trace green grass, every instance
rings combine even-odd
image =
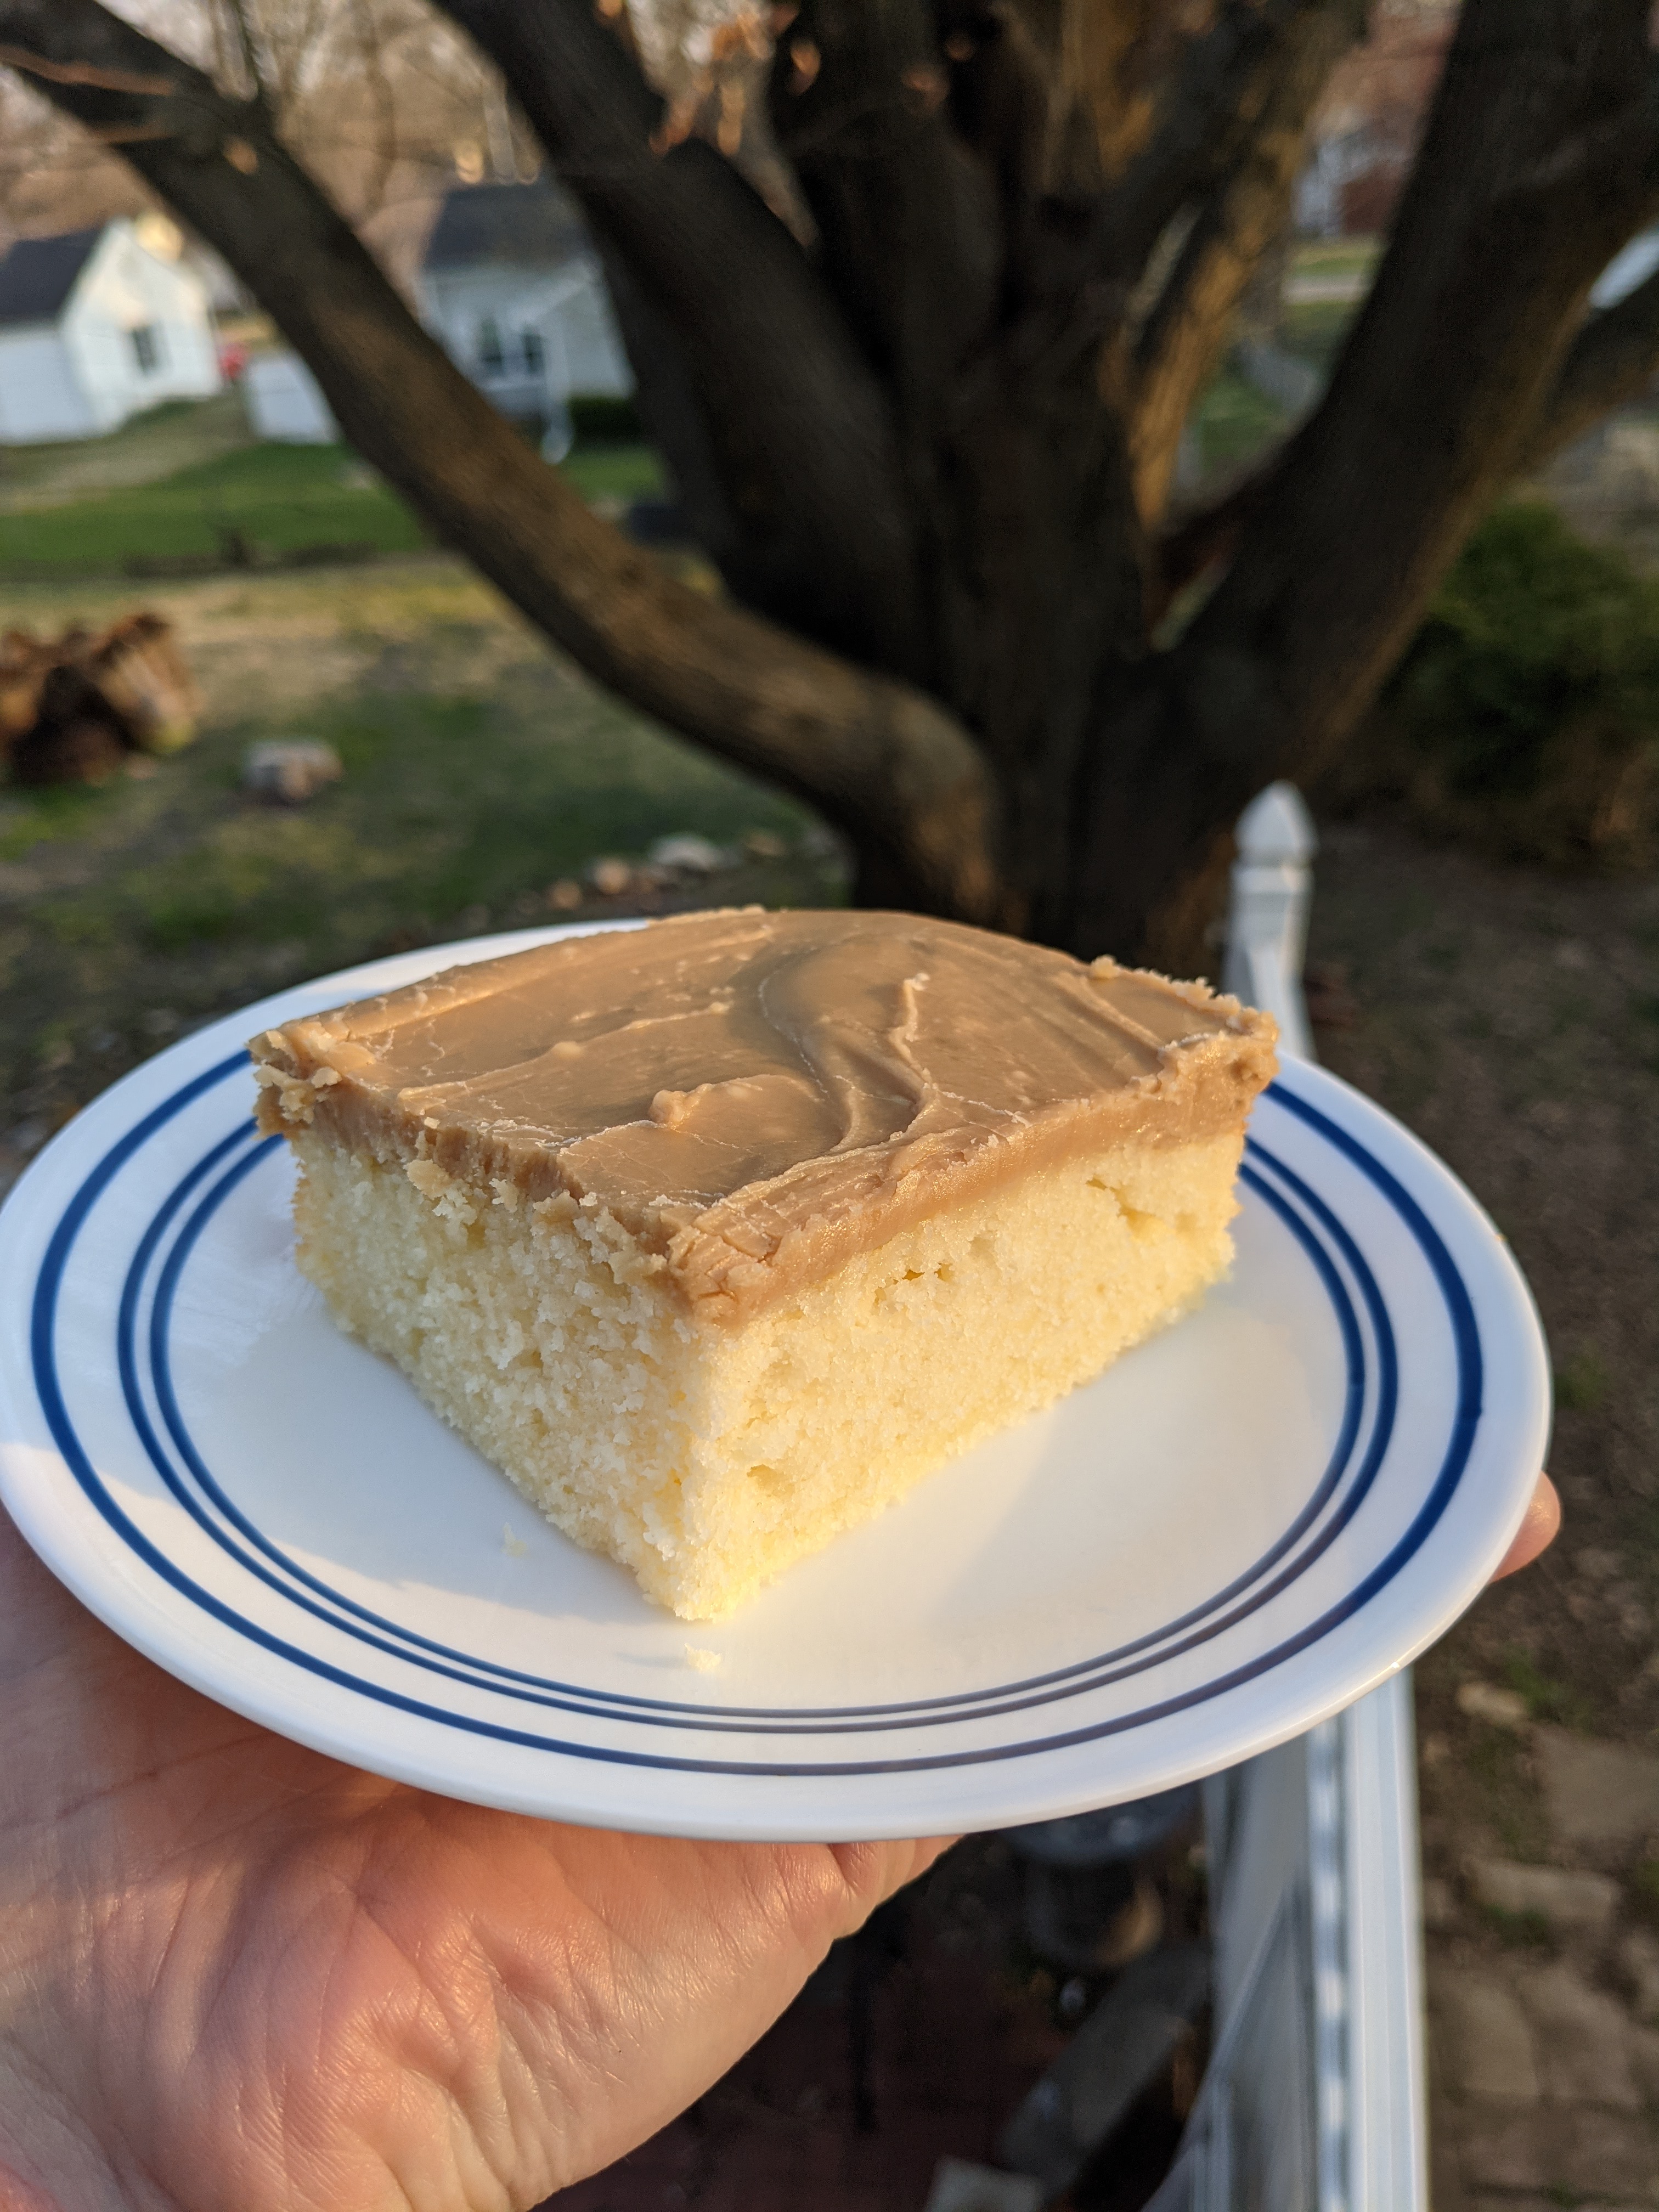
[[[799,837],[805,820],[796,808],[599,701],[518,681],[496,698],[362,690],[312,709],[304,729],[337,748],[345,780],[301,810],[250,805],[234,787],[242,745],[265,731],[252,722],[213,733],[177,764],[179,796],[195,788],[174,851],[152,859],[137,844],[117,871],[71,894],[42,899],[39,916],[64,948],[133,946],[166,957],[204,947],[301,945],[307,962],[325,964],[397,932],[432,933],[476,905],[495,912],[602,852],[639,853],[665,831],[686,828],[722,842],[750,828]],[[60,793],[38,800],[46,836],[66,834]],[[108,790],[112,827],[127,795],[118,785]],[[94,793],[79,820],[89,833],[102,793]],[[533,712],[532,689],[552,714]]]
[[[1601,1406],[1607,1395],[1611,1379],[1602,1359],[1593,1347],[1577,1352],[1559,1363],[1554,1372],[1555,1402],[1564,1410],[1593,1412]]]
[[[258,444],[186,467],[162,480],[43,509],[0,515],[0,570],[34,574],[100,572],[148,560],[208,559],[222,551],[230,533],[239,534],[258,555],[283,555],[323,544],[361,544],[385,553],[410,550],[422,544],[422,534],[405,508],[384,488],[364,482],[343,448]]]
[[[1279,332],[1280,343],[1289,350],[1322,370],[1329,369],[1361,303],[1358,301],[1286,301],[1283,308]]]
[[[417,520],[390,490],[368,475],[343,447],[258,444],[191,465],[158,481],[113,489],[52,506],[0,514],[0,575],[37,579],[133,570],[146,562],[210,562],[240,541],[258,560],[278,559],[332,545],[389,555],[415,550],[427,541]],[[565,471],[586,499],[629,500],[661,495],[664,477],[655,453],[644,447],[598,447],[573,454]]]
[[[783,856],[745,861],[719,879],[715,896],[780,904],[836,902],[846,894],[835,859],[804,844],[812,818],[793,800],[678,740],[599,692],[543,647],[460,565],[434,556],[416,561],[188,582],[165,595],[203,684],[207,708],[199,739],[140,780],[124,775],[99,788],[0,792],[0,855],[11,876],[0,911],[0,1084],[34,1117],[81,1099],[154,1046],[147,1011],[186,1020],[248,1001],[267,989],[395,948],[556,918],[544,894],[602,854],[641,857],[659,836],[689,830],[730,848],[755,831],[779,841]],[[261,805],[240,790],[240,762],[249,742],[288,734],[322,738],[339,750],[345,775],[301,809]],[[17,592],[16,611],[42,627],[100,609],[100,586]],[[65,1048],[70,1056],[40,1101],[29,1087]]]
[[[578,447],[562,465],[562,471],[587,500],[658,498],[666,495],[667,483],[659,458],[653,448],[641,445],[616,445],[599,443],[588,447]]]
[[[1200,401],[1193,418],[1205,475],[1229,472],[1241,466],[1281,432],[1285,417],[1273,404],[1229,367],[1218,374]]]
[[[1488,1905],[1480,1908],[1483,1919],[1505,1944],[1516,1948],[1540,1948],[1551,1946],[1553,1939],[1547,1918],[1537,1910],[1515,1911]]]
[[[1591,1717],[1583,1705],[1565,1685],[1543,1674],[1528,1654],[1518,1647],[1511,1647],[1505,1656],[1503,1668],[1505,1685],[1524,1698],[1532,1720],[1559,1723],[1570,1728],[1588,1729]]]
[[[1330,239],[1306,240],[1297,245],[1292,258],[1292,276],[1325,277],[1370,272],[1380,258],[1382,242],[1376,238],[1345,236]]]
[[[0,447],[0,505],[47,506],[156,481],[186,467],[253,442],[240,395],[229,390],[206,400],[172,399],[132,417],[115,430],[94,438]]]

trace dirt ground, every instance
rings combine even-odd
[[[1463,1177],[1511,1243],[1535,1293],[1553,1350],[1559,1404],[1550,1461],[1566,1509],[1561,1542],[1533,1571],[1491,1590],[1419,1669],[1419,1725],[1431,1752],[1425,1797],[1431,1840],[1439,1821],[1502,1823],[1458,1760],[1435,1759],[1431,1747],[1453,1729],[1449,1691],[1470,1674],[1510,1685],[1539,1714],[1645,1744],[1659,1742],[1659,1674],[1652,1610],[1659,1589],[1659,881],[1577,879],[1479,862],[1380,825],[1328,826],[1318,867],[1310,947],[1316,994],[1351,1024],[1316,1032],[1325,1063],[1398,1115]]]

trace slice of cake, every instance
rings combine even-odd
[[[344,1327],[398,1362],[434,1408],[574,1540],[627,1564],[649,1596],[689,1619],[724,1613],[790,1563],[878,1511],[946,1459],[1060,1395],[1191,1304],[1226,1269],[1245,1115],[1273,1069],[1272,1022],[1206,990],[946,923],[877,912],[709,913],[549,944],[267,1031],[254,1041],[261,1127],[286,1134],[298,1157],[299,1261]]]

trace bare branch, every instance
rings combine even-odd
[[[1140,513],[1150,523],[1163,513],[1183,427],[1200,393],[1215,371],[1255,265],[1288,220],[1294,183],[1303,161],[1310,122],[1331,71],[1361,27],[1354,0],[1312,0],[1289,17],[1275,46],[1273,75],[1242,138],[1236,137],[1233,164],[1198,217],[1140,333],[1137,351],[1138,388],[1131,436]]]
[[[793,164],[817,228],[824,266],[866,350],[896,391],[901,423],[913,464],[927,447],[933,406],[966,350],[981,341],[995,309],[1004,258],[1004,228],[995,176],[957,133],[946,108],[951,82],[925,0],[871,7],[863,0],[807,0],[780,47],[772,84],[772,119],[780,148]],[[981,73],[988,64],[982,41],[973,63]],[[810,73],[801,73],[801,54],[813,57]]]
[[[884,851],[946,911],[989,920],[998,912],[988,779],[974,744],[945,711],[921,694],[791,638],[757,617],[690,590],[595,515],[557,471],[543,465],[419,325],[351,230],[259,117],[93,0],[0,0],[0,39],[50,68],[55,104],[94,129],[179,124],[168,136],[134,147],[130,158],[155,190],[236,269],[313,370],[351,444],[535,623],[617,692],[720,754],[810,797],[867,850]],[[154,108],[145,96],[66,76],[83,63],[105,74],[165,79],[174,97]],[[258,158],[246,173],[223,157],[234,138],[246,138]]]
[[[1362,32],[1369,0],[1224,0],[1212,27],[1190,40],[1161,100],[1153,132],[1112,192],[1106,213],[1103,244],[1111,265],[1129,282],[1138,276],[1163,232],[1183,207],[1243,166],[1266,129],[1274,128],[1268,108],[1284,109],[1280,84],[1287,69],[1297,70],[1310,46],[1338,52]]]
[[[98,67],[83,62],[57,63],[19,46],[0,43],[0,64],[47,82],[147,96],[167,97],[179,88],[178,79]]]
[[[1107,825],[1134,821],[1150,853],[1219,854],[1238,808],[1267,781],[1316,774],[1384,680],[1474,521],[1510,476],[1595,277],[1653,206],[1655,142],[1636,125],[1648,112],[1647,0],[1467,0],[1419,157],[1397,218],[1390,247],[1320,407],[1288,446],[1244,528],[1236,562],[1173,650],[1126,681],[1121,750],[1099,761],[1079,809],[1084,860],[1096,857],[1098,887],[1083,930],[1102,943],[1129,939],[1164,895]],[[1603,123],[1630,124],[1625,167],[1571,163],[1556,191],[1540,197],[1508,189],[1554,148]]]
[[[1178,596],[1206,572],[1234,556],[1247,523],[1261,507],[1279,465],[1284,448],[1280,445],[1205,504],[1177,517],[1158,542],[1157,569],[1149,591],[1148,623],[1154,631]]]
[[[1535,470],[1612,410],[1641,398],[1650,389],[1659,369],[1659,271],[1613,307],[1590,316],[1577,331],[1522,448],[1518,466],[1523,473]]]
[[[736,538],[721,549],[722,573],[744,602],[873,665],[913,674],[923,665],[919,574],[889,403],[826,287],[794,238],[731,164],[695,137],[659,154],[651,144],[662,108],[634,61],[585,0],[547,0],[532,9],[511,0],[439,0],[440,7],[501,67],[560,175],[582,202],[605,251],[622,262],[684,362],[687,384],[696,397]]]

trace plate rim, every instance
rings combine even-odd
[[[17,1227],[39,1202],[53,1180],[53,1156],[66,1168],[70,1156],[93,1132],[92,1116],[101,1125],[112,1125],[118,1119],[124,1122],[123,1139],[131,1139],[134,1152],[143,1139],[138,1133],[154,1116],[142,1112],[136,1118],[120,1109],[123,1099],[137,1100],[155,1088],[171,1066],[184,1073],[182,1063],[189,1062],[198,1072],[179,1088],[193,1100],[234,1070],[241,1055],[240,1052],[216,1066],[210,1057],[207,1067],[201,1064],[216,1042],[240,1031],[239,1043],[260,1025],[260,1015],[300,996],[318,996],[323,1003],[334,1002],[355,990],[361,996],[364,984],[377,989],[393,987],[386,970],[431,973],[444,964],[457,964],[495,957],[530,943],[538,943],[568,935],[585,934],[610,927],[639,927],[631,921],[617,925],[602,923],[508,933],[495,938],[471,940],[462,944],[424,948],[418,953],[398,955],[300,984],[267,997],[207,1025],[141,1066],[93,1102],[77,1120],[48,1146],[23,1176],[0,1211],[0,1248],[10,1243],[9,1231]],[[1291,1064],[1296,1079],[1308,1080],[1316,1092],[1324,1091],[1326,1106],[1336,1106],[1345,1115],[1356,1115],[1367,1126],[1367,1135],[1383,1141],[1384,1150],[1394,1150],[1401,1156],[1393,1168],[1342,1127],[1341,1121],[1299,1097],[1296,1089],[1287,1085],[1279,1090],[1277,1103],[1308,1120],[1324,1124],[1321,1133],[1348,1146],[1363,1170],[1380,1188],[1378,1169],[1394,1182],[1396,1191],[1421,1217],[1443,1249],[1461,1283],[1463,1276],[1451,1252],[1403,1178],[1395,1171],[1401,1164],[1425,1177],[1437,1195],[1449,1201],[1458,1234],[1453,1242],[1466,1243],[1474,1237],[1472,1252],[1465,1252],[1463,1258],[1486,1261],[1484,1268],[1477,1265],[1474,1272],[1488,1279],[1480,1286],[1486,1299],[1511,1308],[1507,1319],[1520,1325],[1512,1332],[1516,1341],[1504,1347],[1512,1352],[1518,1342],[1530,1355],[1532,1388],[1529,1406],[1518,1409],[1512,1403],[1509,1410],[1523,1432],[1534,1433],[1538,1451],[1525,1455],[1541,1465],[1541,1448],[1548,1425],[1548,1366],[1542,1334],[1530,1292],[1500,1236],[1471,1194],[1428,1147],[1381,1108],[1328,1072],[1307,1062],[1295,1061]],[[310,1725],[297,1725],[292,1701],[276,1696],[257,1701],[257,1711],[246,1699],[229,1693],[223,1679],[209,1667],[196,1668],[193,1639],[168,1632],[166,1613],[161,1614],[153,1642],[137,1632],[131,1604],[119,1620],[111,1618],[107,1583],[91,1570],[90,1561],[83,1572],[77,1559],[64,1557],[63,1532],[53,1528],[44,1501],[33,1498],[32,1484],[20,1481],[10,1464],[9,1433],[20,1428],[15,1409],[9,1404],[5,1371],[0,1366],[0,1407],[7,1419],[8,1441],[0,1443],[0,1498],[3,1498],[27,1540],[54,1572],[118,1633],[174,1674],[221,1702],[334,1757],[342,1757],[426,1788],[439,1787],[453,1796],[473,1796],[477,1802],[499,1804],[509,1802],[509,1797],[480,1789],[476,1782],[469,1788],[467,1780],[448,1768],[444,1770],[441,1779],[434,1781],[433,1763],[413,1760],[407,1771],[399,1771],[397,1762],[376,1747],[374,1757],[365,1757],[366,1746],[361,1733],[354,1735],[350,1728],[328,1727],[326,1712],[308,1716]],[[647,1771],[665,1779],[668,1774],[690,1775],[723,1796],[735,1781],[754,1781],[769,1789],[810,1779],[820,1790],[825,1783],[836,1786],[879,1784],[896,1767],[913,1774],[920,1765],[945,1768],[955,1774],[980,1775],[994,1772],[1020,1760],[1035,1762],[1149,1724],[1149,1716],[1143,1714],[1121,1716],[1032,1743],[1006,1747],[995,1746],[975,1753],[926,1761],[861,1761],[826,1768],[809,1769],[805,1776],[798,1766],[793,1771],[776,1762],[749,1763],[730,1763],[677,1760],[659,1755],[646,1755]],[[1355,1689],[1349,1678],[1354,1671],[1352,1659],[1346,1668],[1339,1665],[1332,1671],[1342,1679],[1318,1711],[1312,1708],[1320,1701],[1304,1698],[1302,1716],[1271,1732],[1270,1738],[1254,1732],[1241,1756],[1267,1747],[1267,1741],[1283,1741],[1362,1694],[1372,1680],[1380,1680],[1407,1663],[1427,1644],[1440,1635],[1483,1585],[1491,1566],[1496,1564],[1524,1511],[1531,1485],[1530,1474],[1523,1480],[1518,1474],[1511,1479],[1510,1512],[1492,1518],[1480,1556],[1471,1559],[1462,1581],[1468,1586],[1448,1611],[1443,1607],[1420,1632],[1405,1639],[1405,1647],[1389,1662],[1380,1667],[1370,1664],[1368,1680]],[[729,1821],[719,1817],[688,1816],[684,1807],[655,1818],[637,1816],[650,1808],[633,1808],[636,1818],[619,1817],[615,1805],[573,1810],[565,1802],[556,1807],[550,1801],[555,1795],[564,1800],[586,1795],[580,1787],[574,1791],[562,1790],[541,1793],[538,1802],[532,1806],[511,1799],[521,1809],[538,1811],[546,1817],[599,1820],[607,1825],[625,1826],[678,1834],[727,1834],[732,1832]],[[1243,1671],[1244,1680],[1224,1677],[1218,1684],[1208,1686],[1200,1693],[1202,1702],[1212,1705],[1231,1698],[1255,1679],[1282,1678],[1284,1668],[1306,1643],[1316,1639],[1306,1634],[1291,1639],[1289,1649],[1282,1647],[1257,1660]],[[611,1764],[611,1754],[599,1747],[586,1745],[558,1746],[550,1766],[565,1768],[573,1759],[591,1776],[599,1764]],[[903,1825],[895,1826],[877,1814],[836,1829],[849,1835],[885,1835],[908,1832]],[[92,1177],[82,1173],[76,1185],[75,1197],[65,1206],[61,1203],[51,1233],[53,1239],[60,1233],[73,1206]],[[780,1834],[776,1821],[744,1820],[739,1832],[747,1834]],[[1340,1608],[1344,1620],[1362,1611],[1372,1592],[1362,1598],[1349,1592]],[[1486,1407],[1477,1407],[1472,1419],[1465,1465],[1486,1414]],[[992,1825],[1006,1825],[1010,1816],[1007,1806],[988,1808],[984,1819]],[[364,1686],[347,1678],[338,1685],[349,1700],[362,1702]],[[1067,1809],[1081,1809],[1085,1804],[1102,1802],[1097,1792],[1092,1796],[1077,1797],[1073,1790],[1063,1801]],[[722,1721],[736,1723],[744,1717],[744,1710],[719,1707],[711,1709]],[[1012,1817],[1026,1820],[1047,1816],[1047,1802],[1037,1811],[1019,1808]],[[823,1820],[819,1817],[801,1828],[790,1824],[792,1832],[803,1834],[822,1831]],[[1431,1536],[1435,1522],[1431,1522],[1412,1547],[1413,1556]],[[969,1711],[962,1717],[970,1723],[995,1717],[994,1714]],[[227,1624],[231,1634],[247,1638],[248,1624]],[[629,1702],[616,1692],[589,1693],[617,1704]],[[313,1668],[327,1680],[331,1670],[313,1654]],[[59,1469],[74,1480],[74,1471],[66,1466],[60,1451],[57,1455]],[[1059,1672],[1069,1674],[1100,1662],[1083,1662]],[[426,1725],[441,1723],[451,1717],[436,1711]],[[604,1721],[617,1717],[611,1713],[603,1711],[585,1716]],[[1000,1694],[1000,1691],[969,1694],[982,1704],[986,1697]],[[100,1158],[124,1146],[119,1142],[101,1152]],[[633,1765],[639,1754],[623,1754],[624,1763]],[[1156,1632],[1159,1640],[1170,1632],[1170,1623]],[[1437,1522],[1445,1510],[1450,1492],[1434,1518]],[[137,1601],[138,1594],[130,1589],[131,1576],[127,1577],[128,1594]],[[848,1714],[848,1718],[873,1715],[866,1707],[859,1715]],[[1465,1293],[1474,1311],[1474,1297],[1464,1284]],[[37,1501],[44,1509],[38,1514],[30,1508]],[[1339,1633],[1344,1622],[1340,1620],[1330,1625]],[[907,1710],[914,1711],[920,1701],[911,1700]],[[1176,1700],[1176,1711],[1190,1700]],[[996,1795],[993,1789],[977,1794],[988,1796]],[[76,1144],[65,1141],[78,1131]],[[1410,1565],[1410,1556],[1395,1573]],[[685,1707],[670,1705],[670,1710],[684,1711]],[[781,1719],[784,1715],[771,1708],[772,1714]],[[496,1686],[486,1684],[478,1686],[489,1691]],[[1103,1686],[1096,1683],[1082,1686],[1097,1688]],[[1481,1332],[1475,1323],[1477,1344]],[[398,973],[397,981],[405,980],[404,973]],[[732,1732],[744,1733],[738,1725]],[[511,1732],[489,1730],[490,1734]],[[1152,1717],[1150,1725],[1159,1724]]]

